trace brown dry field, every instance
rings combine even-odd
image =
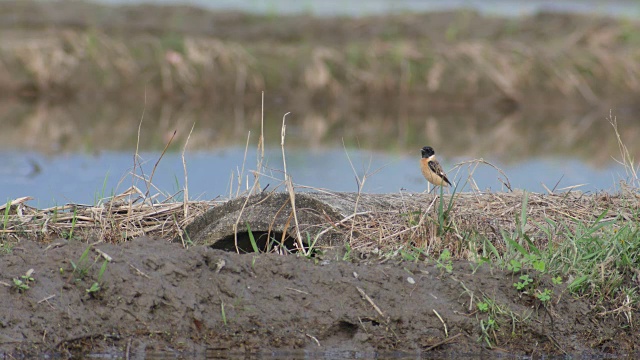
[[[3,1],[0,5],[0,90],[27,99],[40,98],[58,100],[100,101],[106,98],[138,99],[145,93],[148,102],[161,101],[239,105],[251,100],[249,94],[267,90],[270,101],[297,104],[302,108],[322,108],[328,105],[364,108],[394,101],[411,108],[427,101],[431,108],[446,107],[492,106],[507,111],[523,106],[564,107],[602,106],[605,110],[615,106],[638,107],[635,101],[640,91],[640,35],[638,22],[604,17],[546,13],[519,18],[485,17],[470,11],[363,17],[263,16],[224,12],[213,12],[191,7],[128,6],[112,7],[72,1],[53,2]]]

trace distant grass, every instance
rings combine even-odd
[[[540,94],[549,100],[570,98],[590,102],[607,97],[617,98],[621,94],[638,94],[637,86],[628,80],[628,74],[640,73],[640,65],[633,56],[639,28],[636,22],[577,16],[563,18],[563,29],[546,30],[546,25],[557,25],[555,15],[522,18],[517,22],[510,18],[486,18],[468,11],[439,14],[409,14],[357,19],[307,18],[303,27],[295,16],[232,16],[198,11],[199,22],[183,21],[194,16],[155,17],[148,6],[145,14],[126,14],[143,17],[149,23],[145,30],[125,25],[115,31],[105,23],[104,28],[88,23],[83,26],[75,19],[60,20],[56,27],[65,32],[47,34],[48,41],[25,39],[0,48],[8,76],[3,78],[0,86],[7,89],[33,88],[37,96],[61,93],[70,94],[121,94],[125,97],[147,91],[150,98],[183,100],[184,96],[223,103],[265,89],[283,94],[302,94],[338,99],[345,95],[386,97],[399,89],[417,95],[420,99],[445,97],[457,102],[464,98],[487,98],[502,94],[511,100],[524,103],[526,93]],[[196,24],[220,23],[214,34],[209,26],[193,28]],[[19,18],[30,12],[24,10],[15,14]],[[530,32],[531,25],[540,31]],[[450,21],[440,21],[446,15]]]

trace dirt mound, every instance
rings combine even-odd
[[[157,352],[181,352],[224,356],[257,352],[298,350],[331,356],[351,357],[355,354],[370,354],[394,351],[430,354],[434,352],[478,353],[492,347],[498,351],[533,354],[629,352],[637,340],[618,324],[595,321],[585,302],[557,292],[547,307],[515,290],[513,275],[484,266],[476,268],[465,262],[449,263],[450,274],[443,266],[412,262],[381,263],[377,260],[342,261],[345,254],[329,253],[310,259],[293,255],[239,254],[198,246],[185,250],[178,244],[147,238],[142,238],[121,244],[96,244],[87,252],[87,243],[59,240],[48,245],[30,241],[22,241],[2,255],[0,266],[4,286],[0,287],[4,308],[0,315],[0,342],[4,355],[99,352],[139,359]],[[102,272],[103,252],[113,259]],[[490,311],[478,312],[478,302],[489,303]],[[21,291],[13,281],[14,277],[30,287]]]

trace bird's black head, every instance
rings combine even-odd
[[[426,146],[421,149],[422,158],[427,158],[435,154],[435,153],[432,147],[428,146]]]

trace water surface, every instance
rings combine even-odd
[[[252,0],[244,1],[222,0],[192,0],[188,1],[162,0],[143,1],[139,0],[102,0],[98,2],[109,4],[135,4],[146,3],[165,4],[186,3],[214,10],[232,10],[245,11],[263,14],[293,14],[308,13],[323,16],[334,16],[338,15],[355,16],[377,15],[404,12],[424,12],[450,10],[465,8],[475,10],[481,13],[505,16],[517,16],[531,14],[541,11],[564,12],[607,15],[623,17],[637,17],[640,13],[640,8],[636,1],[568,0],[555,1],[545,0],[415,0],[389,0],[349,1],[332,0],[316,1],[276,0]]]
[[[133,154],[126,152],[105,152],[95,155],[74,153],[47,157],[37,153],[22,153],[4,150],[0,155],[0,162],[4,165],[0,174],[0,186],[6,199],[27,196],[36,198],[28,204],[41,208],[69,203],[96,204],[102,197],[120,193],[133,185],[146,192],[146,183],[129,175],[133,165]],[[363,191],[379,193],[407,191],[419,193],[428,189],[418,167],[419,152],[396,154],[350,149],[334,149],[294,149],[287,153],[287,169],[296,184],[335,191],[358,191],[357,178],[364,181]],[[534,158],[515,164],[494,163],[506,173],[513,188],[526,189],[530,191],[545,192],[544,184],[550,189],[583,184],[578,190],[591,191],[614,189],[619,179],[624,178],[624,170],[615,164],[597,168],[570,157],[566,158]],[[244,160],[244,148],[232,147],[217,151],[199,151],[186,153],[189,195],[192,200],[207,200],[236,194],[238,190],[237,178]],[[181,153],[166,153],[159,163],[152,180],[154,185],[169,196],[178,193],[186,186]],[[281,149],[272,148],[266,150],[265,161],[267,168],[260,182],[262,187],[268,184],[271,190],[281,185],[283,177]],[[479,189],[496,191],[507,190],[499,179],[503,177],[492,167],[480,164],[473,172],[473,178]],[[463,166],[449,174],[463,191],[472,191],[472,185],[466,180],[473,167]],[[241,191],[246,190],[247,182],[251,187],[254,178],[252,172],[256,167],[256,155],[253,148],[246,159]],[[145,152],[140,155],[144,161],[143,172],[149,177],[159,156],[160,152]],[[451,169],[455,163],[466,159],[445,157],[441,159],[445,169]]]

